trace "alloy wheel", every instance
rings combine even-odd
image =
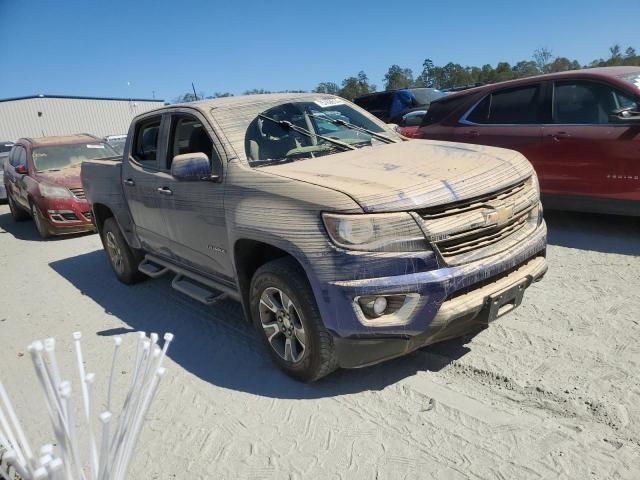
[[[301,362],[305,352],[307,343],[307,337],[296,306],[290,298],[281,289],[270,287],[264,290],[260,298],[259,312],[261,325],[268,341],[272,348],[283,360],[293,363]]]
[[[121,250],[118,246],[114,235],[111,231],[107,231],[105,236],[107,251],[112,264],[118,273],[123,273],[124,269],[124,258]]]

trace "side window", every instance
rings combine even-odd
[[[10,153],[9,162],[14,168],[20,165],[27,165],[26,154],[26,150],[20,146],[15,146]]]
[[[154,118],[142,121],[136,126],[134,141],[134,145],[132,155],[138,162],[152,164],[156,162],[156,157],[158,149],[161,117],[154,117]]]
[[[605,84],[588,81],[557,81],[554,87],[554,122],[560,124],[609,124],[609,114],[618,109],[633,107],[636,102],[629,96]]]
[[[538,124],[544,121],[540,104],[540,98],[541,90],[540,85],[529,85],[529,86],[513,88],[495,92],[485,97],[470,113],[466,119],[471,122],[479,124]]]
[[[206,154],[211,161],[213,154],[217,159],[217,154],[214,149],[212,141],[201,121],[194,117],[187,115],[176,115],[172,117],[168,153],[167,151],[166,167],[169,171],[173,158],[177,155],[200,152]]]

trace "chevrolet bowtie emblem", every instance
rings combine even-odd
[[[493,207],[493,211],[488,212],[484,213],[485,221],[485,226],[491,226],[493,225],[500,226],[506,223],[513,217],[514,205],[510,204],[511,205],[502,205]]]

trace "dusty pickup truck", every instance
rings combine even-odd
[[[289,374],[304,381],[314,381],[338,368],[362,367],[405,354],[421,347],[477,330],[521,304],[525,289],[545,274],[546,228],[540,207],[538,180],[527,159],[515,151],[483,146],[421,140],[408,142],[367,112],[341,98],[316,94],[274,94],[225,98],[164,107],[135,117],[130,127],[122,161],[83,162],[82,179],[101,237],[116,276],[125,283],[172,273],[172,287],[208,305],[227,296],[241,301],[246,318],[254,324],[276,363]]]

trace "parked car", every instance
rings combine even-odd
[[[105,137],[105,141],[120,155],[122,155],[124,151],[127,134],[122,134],[120,135],[110,135]]]
[[[288,374],[306,381],[316,380],[339,367],[361,367],[406,354],[420,347],[478,329],[519,305],[526,288],[545,274],[546,227],[540,210],[537,178],[527,159],[517,152],[489,147],[406,140],[370,114],[344,99],[320,94],[274,94],[223,98],[166,107],[137,116],[130,127],[126,150],[121,161],[87,161],[82,164],[82,178],[107,255],[117,278],[126,283],[173,273],[172,287],[208,305],[227,295],[241,302],[247,319],[254,323],[275,362]]]
[[[411,135],[417,138],[452,141],[510,148],[523,153],[531,162],[538,173],[545,207],[570,210],[640,216],[640,67],[611,67],[570,71],[489,85],[456,93],[433,102],[419,129]]]
[[[394,96],[401,90],[387,90],[389,91],[377,92],[361,96],[354,99],[354,103],[368,111],[386,123],[399,123],[401,118],[404,113],[395,116],[391,114],[391,109]],[[401,89],[411,92],[415,97],[415,105],[411,108],[422,107],[423,111],[431,102],[446,95],[445,93],[437,89],[424,87],[426,88],[419,88]]]
[[[4,141],[6,142],[0,142],[0,201],[6,201],[7,197],[3,179],[4,173],[4,165],[5,161],[8,156],[11,149],[13,145],[13,142]]]
[[[113,158],[118,156],[103,140],[91,135],[84,134],[60,137],[22,138],[16,142],[5,162],[4,184],[6,188],[9,206],[13,218],[18,221],[32,217],[41,237],[46,238],[52,235],[68,234],[93,231],[92,215],[90,206],[86,199],[80,178],[80,166],[83,160]]]

